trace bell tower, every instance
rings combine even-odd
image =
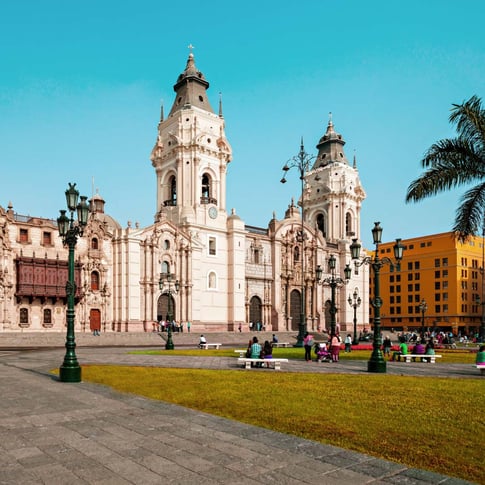
[[[222,113],[222,103],[219,99],[219,114],[214,113],[207,95],[209,83],[195,65],[194,56],[190,51],[185,69],[178,77],[174,86],[175,98],[168,116],[165,120],[162,106],[157,139],[150,158],[155,169],[157,181],[156,220],[164,218],[178,225],[208,225],[225,223],[227,218],[226,205],[226,174],[227,164],[232,160],[232,150],[225,136],[225,125]]]
[[[334,242],[341,240],[349,240],[354,237],[360,239],[360,227],[361,205],[366,196],[359,177],[355,157],[351,167],[343,149],[345,142],[341,134],[335,132],[333,123],[330,117],[326,132],[322,137],[316,147],[318,151],[313,167],[305,177],[306,188],[304,192],[308,221],[317,228],[327,241]]]

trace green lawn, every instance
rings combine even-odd
[[[162,349],[144,350],[134,351],[131,353],[146,354],[162,354],[168,352],[172,355],[193,356],[209,356],[236,357],[239,355],[234,352],[235,347],[222,348],[218,350],[210,349],[211,350],[187,349],[182,347],[169,351]],[[439,349],[436,353],[444,357],[436,360],[436,364],[449,363],[467,363],[471,364],[475,362],[476,353],[469,350],[457,350]],[[273,350],[273,356],[277,358],[299,359],[304,360],[304,350],[301,348],[277,348]],[[371,350],[355,350],[349,353],[340,352],[340,360],[368,360],[371,354]],[[311,357],[315,358],[313,352]]]
[[[480,483],[485,483],[485,470],[483,457],[484,415],[485,404],[484,381],[480,379],[456,379],[394,376],[383,374],[348,375],[264,372],[244,372],[229,370],[205,370],[111,366],[83,366],[83,380],[105,384],[117,390],[177,404],[232,419],[365,453],[422,469],[426,469]],[[232,349],[219,350],[180,350],[155,352],[181,355],[215,355],[237,357]],[[442,352],[442,361],[472,363],[472,353]],[[303,349],[276,349],[275,353],[278,357],[303,358]],[[341,355],[343,359],[369,359],[370,351],[360,351]]]

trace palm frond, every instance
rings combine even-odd
[[[485,182],[470,189],[461,197],[460,202],[455,215],[455,223],[453,229],[457,234],[459,239],[462,241],[467,240],[471,235],[475,235],[484,222],[485,194]]]
[[[416,202],[453,188],[485,179],[485,166],[481,158],[460,141],[454,140],[442,140],[431,147],[423,160],[423,166],[429,167],[424,173],[410,184],[405,198],[406,202]]]
[[[449,119],[450,123],[456,124],[456,128],[460,138],[468,139],[471,144],[477,145],[477,148],[483,150],[485,145],[485,111],[481,105],[481,99],[475,95],[468,100],[459,105],[454,103]]]
[[[416,202],[458,186],[466,185],[475,182],[479,182],[477,186],[471,188],[463,195],[455,214],[454,232],[459,239],[464,241],[477,232],[480,225],[484,223],[485,191],[485,111],[482,107],[480,97],[474,96],[460,105],[454,104],[451,111],[449,122],[456,125],[457,138],[439,140],[428,149],[421,161],[421,165],[426,170],[408,186],[405,202]]]
[[[485,174],[485,154],[479,150],[467,140],[462,138],[456,138],[452,139],[444,139],[437,142],[432,145],[425,154],[421,162],[422,167],[427,167],[439,163],[451,163],[460,164],[472,172],[476,171]]]

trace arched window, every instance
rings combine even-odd
[[[209,199],[211,195],[211,181],[210,177],[206,172],[202,177],[202,194],[201,194],[204,199]]]
[[[98,291],[100,282],[99,281],[99,274],[97,271],[93,271],[91,274],[91,290],[94,291]]]
[[[217,285],[217,281],[216,274],[214,271],[211,271],[208,275],[208,288],[213,289],[215,289]]]
[[[98,250],[99,246],[98,243],[98,239],[95,237],[94,236],[91,240],[91,249],[96,250]]]
[[[299,261],[300,259],[300,248],[299,246],[295,246],[294,251],[294,258],[293,258],[295,263]]]
[[[324,214],[320,213],[317,217],[317,224],[318,230],[322,233],[325,238],[326,236],[326,222]]]
[[[346,235],[354,235],[354,233],[352,229],[352,216],[350,212],[347,212],[346,214],[345,223],[345,227]]]
[[[173,175],[170,179],[170,197],[171,205],[175,206],[176,205],[177,197],[177,190],[176,177],[174,176]]]
[[[170,273],[170,266],[168,262],[164,261],[162,263],[162,271],[160,271],[164,274],[166,274]]]

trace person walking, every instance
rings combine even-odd
[[[392,343],[390,338],[388,335],[384,338],[383,345],[383,350],[384,356],[390,356],[391,349],[392,347]]]
[[[349,352],[349,354],[352,350],[352,338],[350,334],[347,334],[344,341],[345,347],[345,352]]]

